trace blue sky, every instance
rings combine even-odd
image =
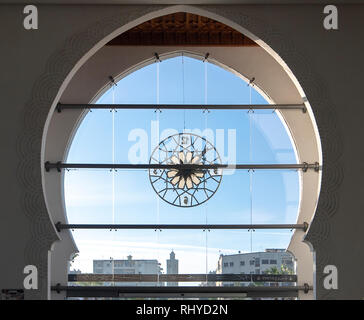
[[[250,223],[251,213],[253,223],[295,223],[299,202],[299,177],[297,172],[292,170],[236,171],[232,174],[223,176],[221,184],[214,196],[204,204],[193,208],[177,208],[159,199],[152,187],[146,170],[119,170],[113,173],[108,170],[83,169],[66,171],[65,176],[65,200],[69,223],[182,223],[186,224],[209,223],[243,224]],[[116,163],[129,163],[128,152],[135,142],[128,140],[129,133],[136,129],[144,129],[148,136],[147,148],[143,150],[149,157],[154,146],[150,140],[151,122],[159,119],[160,132],[169,128],[179,131],[209,128],[214,132],[222,128],[226,141],[228,129],[236,131],[236,162],[241,164],[248,163],[296,163],[295,153],[289,137],[280,119],[272,110],[256,111],[250,115],[246,110],[232,111],[212,111],[207,114],[199,110],[164,110],[159,114],[151,110],[119,110],[114,113],[115,130],[113,139],[112,128],[113,113],[108,110],[94,110],[86,115],[72,143],[67,162],[112,163],[113,140]],[[135,259],[159,259],[165,271],[165,261],[173,248],[179,261],[181,273],[198,273],[216,269],[219,253],[251,252],[250,233],[245,230],[212,230],[207,233],[201,230],[165,230],[158,232],[151,230],[120,230],[116,231],[102,230],[77,230],[73,232],[80,254],[73,266],[85,272],[92,272],[92,259],[124,259],[131,253]],[[175,57],[159,63],[159,103],[185,103],[204,104],[206,95],[208,104],[249,104],[250,100],[250,89],[245,82],[235,75],[217,66],[186,57]],[[155,63],[134,72],[122,79],[114,89],[108,90],[96,103],[136,103],[157,103],[157,64]],[[262,251],[266,248],[286,248],[292,232],[281,230],[256,230],[253,234],[252,251]],[[251,103],[256,104],[267,104],[264,98],[253,88],[251,94]],[[221,155],[228,155],[226,142],[223,150],[218,150]],[[207,91],[205,91],[205,63],[207,70]],[[114,174],[115,190],[113,199],[112,178]],[[252,192],[250,192],[250,174],[252,174]]]

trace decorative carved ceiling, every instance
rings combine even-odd
[[[230,27],[217,21],[194,14],[179,12],[152,19],[139,25],[120,35],[109,42],[108,45],[129,45],[136,46],[140,45],[145,46],[151,45],[156,46],[256,46],[257,44],[249,38]]]

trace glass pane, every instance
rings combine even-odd
[[[85,223],[83,224],[102,223],[112,223],[112,176],[109,169],[81,169],[79,170],[66,170],[64,174],[64,193],[66,210],[68,222],[72,224]]]
[[[210,268],[218,274],[225,275],[226,279],[229,277],[235,278],[233,275],[240,275],[242,280],[237,277],[232,281],[228,281],[216,282],[216,285],[222,286],[271,285],[266,282],[255,281],[250,275],[263,274],[294,274],[294,260],[292,256],[285,251],[287,241],[292,235],[292,231],[283,231],[257,230],[253,231],[241,230],[212,230],[208,235],[208,243],[212,261]],[[295,283],[286,283],[286,285],[291,285]]]
[[[176,270],[178,274],[183,275],[195,274],[202,275],[206,273],[206,249],[205,232],[202,230],[167,230],[159,231],[159,245],[157,253],[163,269],[163,274],[174,274]],[[186,281],[166,283],[166,285],[193,286],[198,286],[201,282],[201,275],[197,279],[194,275],[192,280],[200,280],[198,281]],[[177,259],[178,270],[172,268],[167,266],[168,262],[170,264],[167,260],[173,260]]]
[[[156,74],[157,64],[150,64],[129,74],[118,82],[117,87],[114,87],[114,103],[119,104],[142,104],[157,103],[157,89]],[[112,90],[108,90],[104,95],[100,97],[97,103],[104,104],[102,103],[108,104],[113,102]]]
[[[300,196],[299,172],[294,170],[257,170],[253,173],[252,180],[252,190],[253,218],[253,223],[278,224],[292,224],[296,223],[298,212]]]
[[[74,138],[71,144],[67,159],[67,162],[72,163],[112,163],[112,113],[108,110],[95,109],[87,113],[81,123],[75,134]]]
[[[160,265],[157,259],[158,239],[156,230],[75,230],[73,234],[78,246],[80,252],[79,256],[74,259],[71,268],[81,271],[81,273],[103,275],[115,275],[119,274],[128,275],[148,274],[158,276],[161,272]],[[116,278],[102,278],[94,276],[97,281],[93,281],[92,285],[157,285],[156,281],[127,281],[127,278],[122,281],[118,282]]]
[[[207,223],[212,224],[245,224],[250,222],[250,183],[248,171],[235,170],[234,174],[223,176],[222,182],[214,195],[204,204],[195,207],[185,208],[176,207],[166,202],[158,196],[151,186],[149,179],[149,174],[147,170],[119,170],[115,172],[105,169],[80,169],[65,171],[65,196],[67,212],[69,223],[91,223],[108,224],[113,223],[128,224],[203,224]],[[114,174],[114,187],[115,197],[113,202],[113,191],[112,184]]]
[[[272,110],[255,110],[253,114],[251,114],[252,128],[252,163],[272,164],[277,163],[284,164],[297,163],[295,148],[288,132],[284,124],[275,112],[273,114]]]

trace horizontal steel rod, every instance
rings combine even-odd
[[[266,286],[250,287],[239,286],[229,287],[218,286],[214,287],[181,286],[176,287],[152,286],[65,286],[57,285],[51,287],[53,291],[113,291],[115,290],[119,292],[130,293],[168,293],[194,293],[203,293],[214,292],[218,293],[241,292],[243,293],[252,291],[257,292],[261,291],[272,292],[287,291],[312,290],[312,288],[308,286],[275,286],[270,287]]]
[[[93,274],[68,274],[68,282],[202,282],[206,281],[213,282],[287,282],[297,282],[297,275],[253,274],[187,274],[159,274],[161,275],[153,274]]]
[[[108,229],[112,230],[121,229],[151,229],[155,230],[170,229],[200,229],[204,230],[217,229],[246,229],[250,230],[257,229],[301,229],[306,231],[308,227],[308,223],[298,224],[208,224],[210,225],[202,224],[63,224],[59,222],[55,224],[57,230],[60,231],[64,229]]]
[[[47,161],[45,164],[45,169],[47,172],[52,169],[56,169],[59,171],[62,169],[85,169],[89,168],[98,169],[181,169],[192,169],[196,170],[219,169],[240,169],[244,170],[255,169],[301,169],[305,171],[309,169],[313,169],[316,171],[320,170],[320,166],[318,163],[286,164],[237,164],[233,165],[227,164],[207,164],[209,165],[201,164],[121,164],[81,163],[66,163],[60,162],[52,163]]]
[[[60,112],[67,109],[147,109],[158,110],[167,109],[176,110],[180,109],[183,110],[187,109],[198,110],[253,110],[270,110],[274,109],[285,110],[301,110],[306,113],[306,108],[304,104],[242,104],[238,105],[230,104],[215,104],[211,105],[201,104],[63,104],[59,103],[57,106],[57,111]]]
[[[64,286],[60,285],[52,286],[50,290],[58,292],[66,291],[68,297],[122,297],[138,295],[138,296],[147,297],[163,295],[164,296],[178,295],[182,297],[186,295],[209,295],[242,295],[246,294],[248,296],[252,295],[257,296],[261,295],[266,296],[288,296],[292,293],[298,293],[298,291],[303,291],[307,293],[314,288],[305,283],[303,286],[274,286],[270,287],[260,286],[254,287],[246,286],[223,287],[225,286],[207,286],[203,287],[191,286],[166,287],[162,286]]]

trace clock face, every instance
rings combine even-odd
[[[155,165],[175,165],[175,168],[163,168],[149,169],[149,175],[152,186],[159,197],[170,204],[180,207],[193,207],[202,204],[211,198],[217,190],[221,182],[222,176],[222,168],[198,168],[199,165],[220,165],[221,161],[220,157],[215,147],[208,141],[204,138],[194,134],[188,133],[181,133],[170,136],[159,143],[153,152],[150,159],[150,164]]]

